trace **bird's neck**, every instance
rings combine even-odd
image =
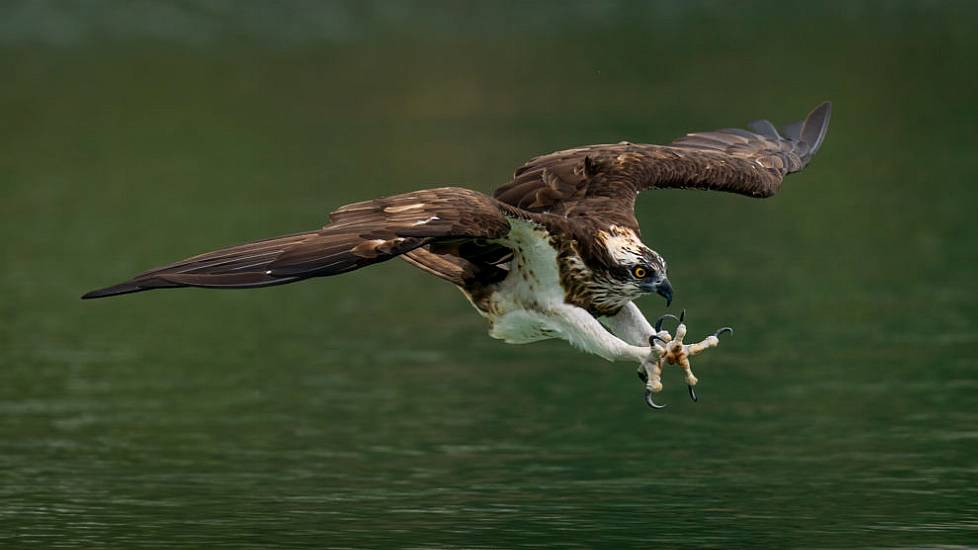
[[[635,297],[623,295],[621,287],[610,274],[610,266],[606,265],[606,259],[599,255],[589,254],[587,247],[581,246],[580,240],[574,239],[561,243],[557,257],[561,283],[564,290],[566,302],[587,310],[595,316],[607,316],[615,314]]]

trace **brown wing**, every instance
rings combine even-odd
[[[731,192],[756,197],[769,197],[777,192],[785,175],[801,170],[819,149],[827,132],[832,104],[825,102],[816,107],[805,120],[789,125],[780,133],[766,120],[750,123],[751,130],[729,129],[689,134],[666,146],[624,143],[609,145],[596,145],[561,151],[534,158],[516,171],[512,181],[494,191],[494,197],[503,202],[533,212],[548,212],[566,216],[580,214],[605,216],[636,226],[632,212],[635,198],[640,191],[652,188],[690,188]]]
[[[426,245],[463,246],[468,242],[503,238],[510,231],[507,215],[526,218],[534,216],[501,203],[481,193],[461,188],[438,188],[346,205],[330,214],[330,223],[319,230],[258,241],[203,254],[140,274],[125,282],[85,294],[82,298],[96,298],[159,288],[192,286],[216,288],[249,288],[284,284],[311,277],[335,275],[387,260]]]

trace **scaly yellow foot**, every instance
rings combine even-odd
[[[659,318],[655,325],[656,333],[649,338],[649,343],[652,348],[652,352],[640,368],[639,375],[646,384],[646,403],[655,410],[665,406],[654,403],[653,394],[662,391],[661,375],[663,364],[676,364],[683,370],[690,397],[694,402],[698,400],[694,387],[698,381],[691,368],[690,358],[710,348],[715,347],[719,344],[719,335],[726,333],[733,333],[733,329],[729,327],[723,327],[696,344],[684,344],[683,340],[688,330],[684,322],[685,309],[678,318],[668,314]],[[661,330],[662,322],[668,318],[676,319],[679,323],[673,336],[666,331]]]

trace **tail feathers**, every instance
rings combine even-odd
[[[463,286],[467,278],[471,277],[474,267],[465,259],[451,255],[436,254],[425,248],[418,248],[399,257],[408,263],[435,276],[459,286]]]

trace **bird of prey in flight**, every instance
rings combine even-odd
[[[648,322],[633,301],[645,293],[658,293],[670,304],[673,294],[663,257],[641,241],[639,225],[632,210],[639,192],[649,189],[682,188],[722,191],[763,198],[777,194],[786,175],[804,169],[820,147],[827,131],[832,104],[825,102],[816,107],[805,119],[778,130],[767,120],[754,121],[745,129],[728,129],[688,134],[666,145],[622,143],[585,146],[535,157],[516,170],[511,180],[490,195],[457,186],[427,189],[342,206],[329,214],[329,222],[320,229],[247,243],[199,255],[142,273],[124,282],[85,294],[82,298],[96,298],[173,287],[248,288],[271,286],[345,273],[397,257],[458,287],[478,312],[488,320],[490,336],[515,344],[560,337],[578,348],[612,361],[638,362],[639,375],[646,384],[646,403],[658,409],[651,396],[662,389],[661,372],[664,363],[680,365],[693,398],[696,379],[690,370],[689,357],[716,345],[722,329],[697,344],[682,344],[686,329],[681,318],[674,335]]]

